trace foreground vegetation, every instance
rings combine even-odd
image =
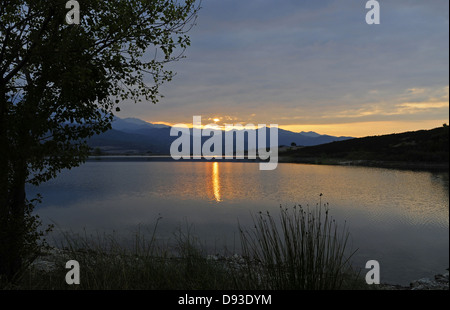
[[[275,217],[268,213],[259,213],[254,218],[254,227],[250,229],[240,227],[242,255],[216,256],[207,255],[201,243],[190,231],[177,231],[172,244],[163,244],[156,239],[157,224],[147,238],[140,230],[133,237],[133,242],[127,246],[122,245],[117,238],[112,236],[90,237],[65,235],[63,243],[56,249],[52,250],[52,262],[50,268],[43,268],[38,263],[33,264],[12,283],[2,283],[3,289],[74,289],[97,290],[119,289],[128,290],[137,289],[230,290],[234,289],[251,290],[262,289],[266,290],[307,289],[363,289],[368,288],[357,272],[351,268],[350,260],[353,253],[347,249],[347,239],[349,234],[346,228],[339,229],[337,223],[328,216],[328,206],[320,204],[312,210],[299,206],[289,209],[280,208],[279,216]],[[76,259],[80,266],[80,285],[68,285],[64,280],[68,271],[65,267],[66,261]]]

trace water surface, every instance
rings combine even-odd
[[[274,171],[260,171],[258,163],[230,162],[157,162],[133,161],[90,161],[80,167],[63,172],[55,179],[41,185],[39,189],[29,187],[29,195],[38,192],[43,193],[44,201],[36,210],[45,223],[56,223],[59,229],[75,231],[118,232],[133,232],[139,224],[143,227],[154,227],[158,217],[158,233],[160,238],[170,239],[178,228],[192,225],[191,232],[204,242],[210,251],[218,251],[226,246],[231,251],[238,249],[238,224],[252,228],[252,215],[260,211],[269,211],[275,215],[280,206],[291,207],[297,204],[313,207],[320,203],[328,203],[331,215],[340,225],[345,222],[350,232],[350,247],[358,250],[353,258],[354,264],[364,272],[365,262],[374,259],[380,262],[382,282],[406,284],[415,279],[445,272],[449,265],[449,188],[448,173],[437,173],[361,167],[325,166],[281,163]]]

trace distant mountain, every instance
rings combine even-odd
[[[321,135],[315,132],[311,131],[305,132],[306,131],[301,131],[300,134],[302,134],[302,135],[315,138],[316,137],[320,137]]]
[[[112,129],[102,134],[92,137],[89,141],[89,145],[98,152],[99,151],[106,154],[169,154],[171,144],[178,137],[171,137],[170,134],[171,127],[159,124],[152,124],[136,118],[115,118],[112,124]],[[350,139],[353,137],[338,137],[326,135],[321,135],[314,132],[303,132],[297,133],[281,129],[278,130],[278,146],[284,145],[289,146],[294,143],[298,146],[310,146],[337,141]],[[268,131],[266,134],[267,140],[265,145],[269,145],[270,140]],[[202,143],[210,138],[208,137],[202,137]],[[248,146],[246,133],[244,145]],[[222,134],[223,142],[226,134]]]
[[[126,118],[122,119],[115,116],[112,126],[113,129],[125,132],[134,133],[137,131],[146,129],[150,128],[154,129],[155,128],[167,128],[170,126],[159,124],[154,124],[141,120],[137,118]]]
[[[103,153],[108,154],[129,153],[131,154],[136,153],[146,153],[152,150],[158,150],[158,145],[154,144],[145,136],[137,134],[129,133],[121,131],[114,129],[112,129],[100,135],[93,136],[88,143],[91,148],[100,150],[102,154]]]

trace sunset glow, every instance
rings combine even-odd
[[[295,132],[312,131],[326,135],[360,137],[436,128],[449,123],[449,60],[448,1],[418,2],[412,7],[401,1],[383,2],[381,10],[386,16],[379,25],[367,25],[364,20],[364,5],[358,2],[324,1],[289,1],[282,4],[264,1],[263,5],[254,1],[223,1],[211,0],[204,4],[198,25],[191,32],[192,43],[186,58],[176,64],[177,75],[171,83],[163,86],[164,101],[156,105],[124,103],[120,117],[142,117],[151,123],[190,124],[193,115],[201,115],[205,124],[278,124],[279,128]]]

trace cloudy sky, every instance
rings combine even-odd
[[[213,118],[220,119],[217,124],[278,124],[280,128],[295,131],[314,131],[323,134],[355,136],[356,137],[433,128],[449,122],[449,0],[380,0],[380,25],[368,25],[365,20],[368,11],[365,7],[366,1],[354,0],[203,0],[196,26],[189,32],[193,44],[186,52],[186,58],[169,66],[178,73],[174,80],[160,88],[164,98],[157,104],[122,104],[118,117],[137,117],[150,122],[179,123],[192,124],[193,115],[201,115],[204,124],[211,123]]]

